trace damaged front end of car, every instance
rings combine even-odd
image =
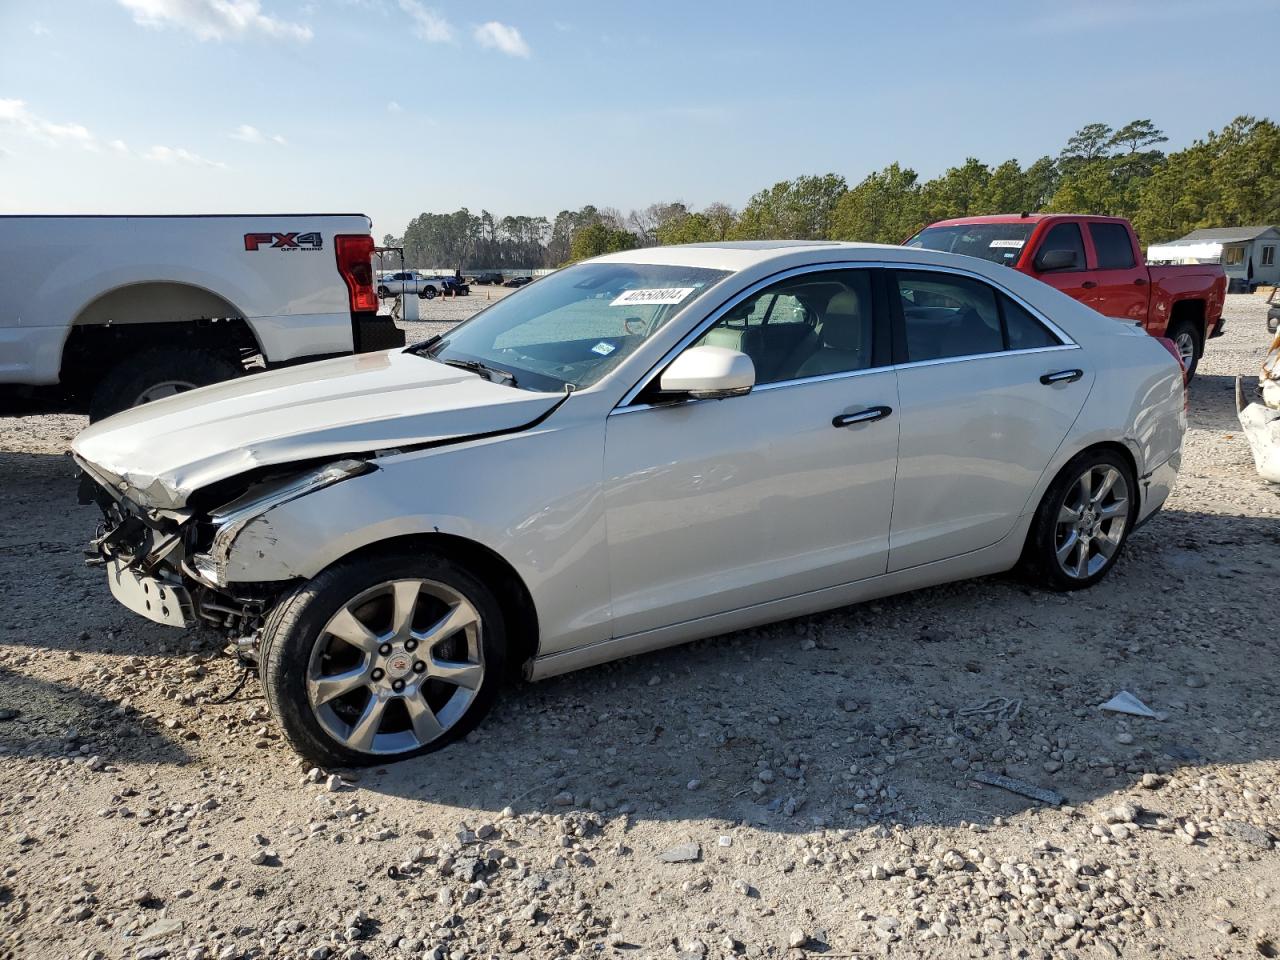
[[[213,629],[235,644],[243,659],[256,660],[256,642],[267,613],[296,577],[257,583],[231,582],[226,574],[238,536],[254,521],[275,508],[345,480],[378,470],[372,460],[354,457],[316,462],[277,465],[223,480],[193,494],[181,508],[158,506],[125,480],[113,481],[90,462],[76,458],[82,469],[80,503],[97,505],[104,515],[86,553],[87,564],[105,567],[112,595],[128,609],[156,623],[182,628],[200,625]]]

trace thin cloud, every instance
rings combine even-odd
[[[286,145],[287,141],[282,135],[276,134],[268,136],[254,126],[247,124],[241,124],[235,131],[230,134],[231,138],[245,143],[260,144],[271,142],[281,145]]]
[[[497,21],[489,21],[475,28],[474,38],[480,46],[490,49],[495,49],[509,56],[527,58],[531,57],[531,50],[517,28]]]
[[[225,40],[254,35],[305,42],[312,39],[313,34],[309,26],[280,19],[263,12],[260,0],[116,0],[120,5],[131,12],[136,23],[149,28],[175,27],[189,31],[201,40]]]
[[[431,43],[440,43],[453,42],[455,35],[454,28],[446,19],[435,10],[427,7],[417,0],[399,0],[401,9],[413,20],[413,32],[418,38]]]
[[[167,165],[182,164],[220,168],[225,168],[225,164],[218,161],[213,161],[180,147],[171,147],[160,145],[154,145],[142,154],[143,158],[150,161]]]
[[[38,37],[47,36],[51,35],[52,31],[40,21],[35,21],[30,24],[30,29],[32,34]]]
[[[387,103],[386,108],[387,112],[393,114],[398,114],[403,112],[403,108],[396,100],[392,100]]]
[[[82,124],[71,122],[62,123],[50,121],[31,112],[24,100],[0,98],[0,124],[17,130],[50,146],[70,145],[93,151],[99,150],[100,146],[95,136]]]
[[[107,145],[119,154],[129,154],[129,149],[126,143],[120,139],[113,139]]]

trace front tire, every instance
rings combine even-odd
[[[1108,573],[1119,557],[1137,516],[1137,484],[1132,469],[1122,456],[1110,450],[1085,450],[1072,459],[1060,472],[1048,489],[1034,517],[1023,557],[1023,569],[1042,585],[1056,591],[1070,591],[1093,586]]]
[[[103,377],[90,397],[89,422],[95,422],[127,409],[203,386],[235,378],[244,373],[244,367],[237,359],[227,355],[189,347],[162,347],[143,351],[120,362]]]
[[[1204,349],[1203,335],[1194,322],[1183,320],[1172,325],[1169,330],[1168,337],[1176,346],[1181,357],[1188,381],[1193,377]]]
[[[482,719],[492,704],[505,668],[505,627],[499,605],[490,590],[465,568],[444,556],[402,553],[339,564],[296,589],[273,609],[264,628],[259,668],[268,703],[294,750],[317,766],[361,766],[401,760],[433,751],[464,735]]]

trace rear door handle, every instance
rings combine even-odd
[[[1133,284],[1140,286],[1146,285],[1148,281],[1144,278],[1139,277],[1139,278],[1134,279]]]
[[[1059,383],[1070,383],[1080,380],[1084,374],[1083,370],[1079,369],[1069,369],[1045,374],[1039,377],[1041,384],[1046,385],[1051,385]]]
[[[1097,281],[1087,280],[1082,282],[1081,286],[1085,289],[1093,289],[1097,287]]]
[[[892,413],[892,408],[887,406],[877,406],[849,414],[839,415],[833,418],[832,427],[841,428],[858,424],[874,422],[885,418]]]

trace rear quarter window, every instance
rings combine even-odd
[[[1135,262],[1127,228],[1120,224],[1092,222],[1088,227],[1097,258],[1097,269],[1129,269],[1135,266]]]

